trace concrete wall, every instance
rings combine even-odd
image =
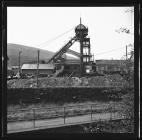
[[[37,101],[38,99],[38,102],[52,102],[54,103],[63,102],[61,103],[78,101],[82,102],[88,100],[97,100],[105,101],[109,99],[110,101],[109,96],[110,94],[114,94],[117,95],[117,93],[123,93],[127,92],[122,90],[124,89],[119,88],[115,89],[116,88],[72,88],[74,87],[68,88],[62,88],[58,87],[60,88],[40,88],[42,89],[30,88],[8,89],[7,92],[7,103],[10,104],[19,104],[20,100],[21,100],[24,102],[32,103]]]

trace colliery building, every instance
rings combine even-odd
[[[37,68],[37,64],[23,64],[21,68],[21,72],[24,74],[36,74],[37,73],[37,69],[38,67],[38,73],[41,74],[49,74],[49,75],[54,73],[55,66],[52,64],[39,64],[39,68],[38,66]]]
[[[57,62],[55,63],[56,67],[56,71],[60,70],[62,66],[63,71],[62,69],[62,74],[60,75],[66,75],[71,76],[72,75],[77,76],[80,71],[80,60],[79,59],[75,59],[69,60],[67,59],[63,62],[65,63],[61,63],[63,64]]]
[[[75,59],[69,60],[66,59],[64,62],[64,64],[59,62],[57,62],[53,64],[52,63],[48,64],[39,64],[39,68],[38,70],[41,75],[43,74],[48,75],[61,76],[59,75],[77,76],[77,75],[80,71],[80,61],[79,59]],[[120,64],[121,66],[124,62],[125,64],[125,60],[96,60],[96,65],[95,65],[97,74],[98,73],[103,74],[117,73],[121,71]],[[37,64],[23,64],[21,68],[21,72],[24,74],[37,74]]]
[[[95,66],[93,54],[91,54],[91,50],[90,39],[88,36],[88,28],[81,23],[81,18],[80,20],[80,24],[75,27],[75,33],[74,37],[73,37],[58,51],[49,59],[47,63],[53,63],[57,65],[57,69],[56,73],[58,73],[64,70],[65,73],[69,75],[73,73],[74,73],[73,75],[79,74],[77,75],[79,76],[83,76],[95,72]],[[64,60],[64,55],[67,53],[69,53],[74,55],[78,57],[79,58],[79,62],[73,62],[69,61],[69,63],[65,58]],[[75,42],[79,42],[80,44],[79,49],[80,47],[80,52],[78,53],[74,51],[69,49]],[[58,69],[59,68],[61,69]]]
[[[109,73],[117,73],[121,71],[121,70],[120,66],[124,64],[126,60],[96,60],[96,70],[97,72],[102,74]]]
[[[27,74],[31,73],[32,74],[36,74],[38,70],[39,75],[40,74],[43,74],[55,76],[66,76],[64,75],[71,76],[80,76],[78,77],[85,76],[97,75],[98,73],[103,74],[120,72],[121,71],[120,66],[126,60],[96,60],[96,62],[94,62],[94,56],[91,52],[90,38],[88,36],[88,28],[81,23],[81,19],[80,18],[80,23],[79,25],[75,27],[75,35],[50,58],[46,63],[47,64],[39,64],[39,67],[37,67],[37,64],[23,64],[22,68],[21,66],[21,71],[23,74]],[[70,49],[70,48],[75,42],[79,42],[80,46],[79,45],[80,52],[77,52]],[[67,52],[68,55],[68,53],[73,55],[77,57],[78,59],[69,60],[65,58]]]

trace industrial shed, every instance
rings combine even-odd
[[[63,64],[61,63],[55,63],[57,71],[59,69],[61,69],[62,64],[64,67],[63,73],[65,74],[69,74],[70,75],[72,73],[74,73],[75,76],[75,74],[80,72],[80,60],[78,59],[74,59],[70,60],[65,60]]]
[[[21,72],[24,74],[36,74],[37,72],[37,64],[23,64],[21,68]],[[55,66],[52,64],[39,64],[39,74],[48,74],[46,75],[54,73]]]
[[[98,72],[104,74],[102,73],[109,72],[119,72],[121,70],[120,65],[121,65],[126,61],[124,60],[96,60],[96,68]]]

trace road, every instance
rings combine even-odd
[[[7,125],[8,134],[9,133],[19,132],[26,131],[35,130],[39,129],[54,128],[64,126],[75,125],[80,124],[87,123],[100,120],[110,120],[110,118],[114,120],[115,119],[120,119],[123,117],[121,116],[117,113],[112,113],[114,114],[108,113],[98,113],[96,114],[92,114],[92,118],[91,115],[91,114],[79,116],[68,117],[64,120],[63,116],[62,118],[46,119],[42,120],[29,121],[13,122],[9,122]]]

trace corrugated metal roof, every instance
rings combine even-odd
[[[39,64],[39,69],[54,69],[56,67],[52,64]],[[22,69],[37,69],[37,64],[23,64],[21,68]]]

